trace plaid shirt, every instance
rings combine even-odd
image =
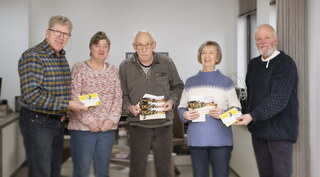
[[[18,69],[20,77],[21,95],[21,101],[23,106],[30,110],[42,113],[49,114],[58,115],[65,114],[68,108],[68,103],[71,98],[71,75],[69,65],[65,57],[65,51],[61,50],[59,55],[50,47],[46,40],[45,40],[36,46],[29,49],[23,53],[19,61]]]

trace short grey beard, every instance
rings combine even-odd
[[[272,55],[274,53],[275,49],[270,49],[265,53],[263,53],[262,50],[259,50],[260,55],[265,56],[263,57],[268,57]]]

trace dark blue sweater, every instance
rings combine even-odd
[[[255,58],[250,61],[248,66],[248,70],[246,78],[246,82],[248,94],[248,103],[246,112],[252,116],[253,120],[248,126],[249,131],[256,137],[269,140],[285,140],[294,142],[297,140],[298,132],[298,110],[297,87],[298,78],[297,75],[297,69],[293,60],[283,52],[280,52],[276,57],[270,60],[268,68],[266,68],[267,62],[261,61],[261,56]]]

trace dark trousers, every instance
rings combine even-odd
[[[28,177],[60,177],[62,158],[63,151],[64,133],[64,123],[60,122],[59,118],[50,118],[50,115],[43,114],[35,112],[22,108],[20,114],[20,128],[23,138],[26,153],[28,168],[29,166]]]
[[[194,147],[190,146],[191,160],[192,160],[193,174],[194,177],[209,177],[209,164],[211,164],[213,176],[216,177],[228,177],[229,175],[229,164],[233,147],[232,146],[212,147]]]
[[[145,177],[145,173],[147,164],[147,160],[150,149],[152,149],[153,153],[156,171],[157,177],[172,177],[171,173],[172,169],[172,125],[156,128],[144,128],[137,126],[129,126],[129,131],[130,157],[130,177]]]
[[[290,177],[292,172],[292,153],[293,143],[288,141],[274,141],[257,138],[253,136],[252,137],[252,141],[259,172],[260,177]]]

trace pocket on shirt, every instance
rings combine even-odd
[[[168,77],[167,73],[162,72],[160,73],[156,73],[156,78],[157,84],[162,85],[168,85],[169,83]]]

